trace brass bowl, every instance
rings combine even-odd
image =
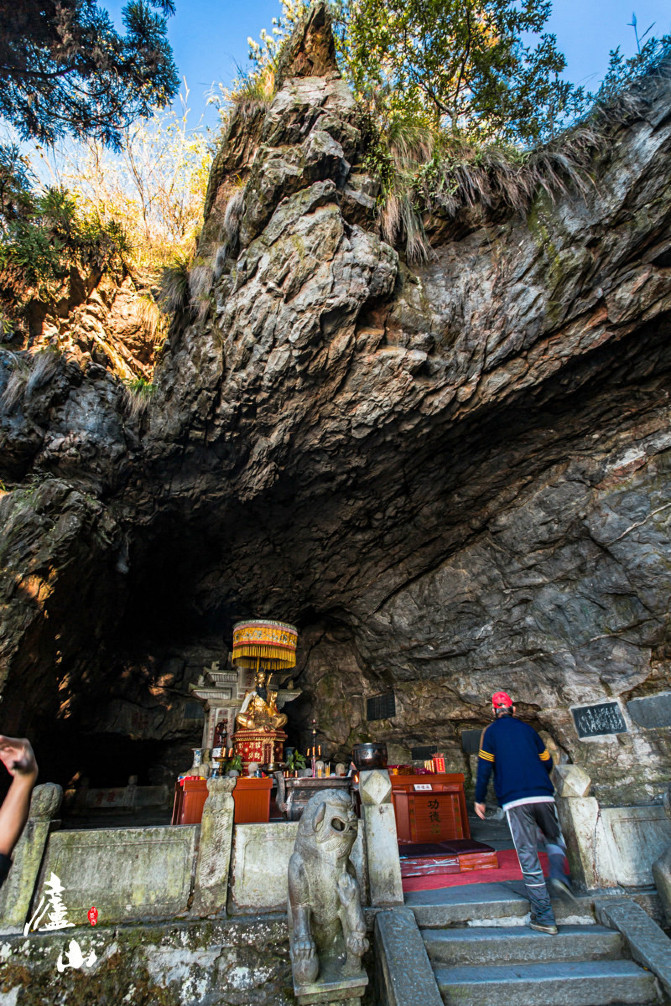
[[[368,742],[358,744],[353,747],[352,754],[352,759],[358,770],[367,770],[387,767],[387,747],[385,742]]]

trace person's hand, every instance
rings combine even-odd
[[[486,803],[477,803],[477,801],[474,805],[475,812],[480,819],[485,820]]]
[[[38,769],[33,750],[29,741],[25,738],[11,738],[0,734],[0,759],[9,773],[14,777],[36,778]]]

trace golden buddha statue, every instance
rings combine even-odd
[[[277,705],[277,692],[267,688],[268,676],[265,670],[259,669],[256,673],[254,688],[245,695],[240,712],[236,717],[235,721],[238,728],[245,730],[281,730],[287,722],[287,715],[279,712]]]

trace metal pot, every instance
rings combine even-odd
[[[369,742],[355,745],[352,751],[352,758],[358,770],[367,770],[387,767],[387,748],[386,743],[380,742]]]

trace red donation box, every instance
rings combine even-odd
[[[460,773],[437,773],[422,775],[391,775],[392,789],[392,799],[395,811],[398,839],[399,843],[435,843],[458,839],[471,838],[464,789],[464,776]]]
[[[265,823],[269,821],[270,800],[273,778],[250,778],[241,776],[237,778],[233,794],[235,808],[234,817],[234,824],[257,823]],[[202,818],[203,808],[208,795],[206,779],[188,777],[175,784],[175,796],[172,819],[172,825],[199,824]]]

